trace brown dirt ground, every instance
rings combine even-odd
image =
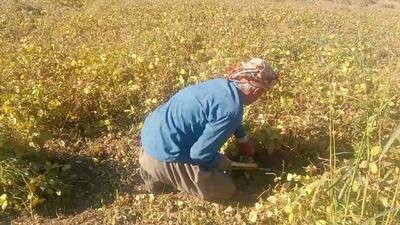
[[[34,212],[11,216],[3,219],[2,224],[102,224],[107,223],[109,211],[121,209],[128,207],[135,200],[135,196],[145,193],[138,171],[138,159],[137,154],[140,149],[138,137],[120,134],[108,134],[91,141],[76,143],[69,143],[59,140],[46,143],[45,148],[48,154],[53,162],[66,163],[71,165],[71,173],[77,174],[72,192],[76,194],[61,199],[57,201],[47,203]],[[262,180],[255,177],[261,174],[244,175],[237,171],[234,175],[237,184],[241,190],[240,194],[230,201],[226,202],[221,202],[222,205],[241,205],[245,207],[254,205],[257,199],[266,189],[271,181],[271,177],[264,175]],[[169,194],[171,198],[189,202],[202,202],[200,200],[183,193]]]

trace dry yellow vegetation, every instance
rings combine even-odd
[[[304,224],[398,224],[400,201],[399,141],[400,105],[400,15],[397,2],[371,2],[277,1],[190,0],[186,1],[62,0],[12,0],[0,2],[0,212],[4,222],[27,223],[32,220],[50,224],[78,222],[96,224]],[[286,160],[284,171],[273,177],[255,176],[259,179],[270,180],[269,185],[258,186],[258,193],[245,192],[250,200],[233,200],[220,205],[199,201],[181,194],[158,196],[143,194],[138,180],[136,158],[138,131],[146,114],[182,87],[224,74],[224,66],[251,58],[264,57],[283,75],[280,85],[245,112],[245,124],[256,139],[258,155],[266,163],[273,155],[280,166],[282,158]],[[224,149],[234,157],[236,148],[229,141]],[[60,218],[50,218],[55,212]]]

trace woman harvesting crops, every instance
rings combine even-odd
[[[232,180],[224,171],[230,170],[232,161],[224,155],[219,153],[219,149],[231,135],[235,135],[240,145],[240,154],[253,157],[255,152],[254,147],[242,125],[243,109],[244,105],[249,105],[255,101],[264,93],[275,85],[278,80],[278,76],[267,62],[257,57],[247,62],[227,67],[228,79],[221,78],[210,80],[200,84],[187,87],[178,92],[167,102],[159,107],[146,118],[141,134],[141,138],[143,150],[140,155],[141,175],[147,190],[153,193],[162,193],[166,187],[172,187],[181,191],[187,192],[207,200],[222,199],[230,198],[235,192],[236,188]]]

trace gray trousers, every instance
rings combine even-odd
[[[210,169],[197,165],[185,163],[171,162],[165,162],[157,160],[153,158],[142,150],[140,153],[139,158],[142,179],[144,180],[146,187],[149,191],[162,192],[168,186],[172,187],[183,192],[186,192],[205,200],[219,200],[231,198],[236,192],[236,188],[230,176],[215,168]]]

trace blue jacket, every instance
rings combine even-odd
[[[216,167],[221,157],[219,150],[228,138],[233,134],[238,138],[245,136],[245,131],[242,125],[243,109],[243,97],[241,91],[237,88],[233,82],[221,78],[207,81],[197,85],[189,86],[181,90],[177,93],[167,102],[160,106],[145,119],[144,125],[141,131],[141,140],[144,151],[157,160],[169,162],[178,162],[202,165],[208,167]]]

